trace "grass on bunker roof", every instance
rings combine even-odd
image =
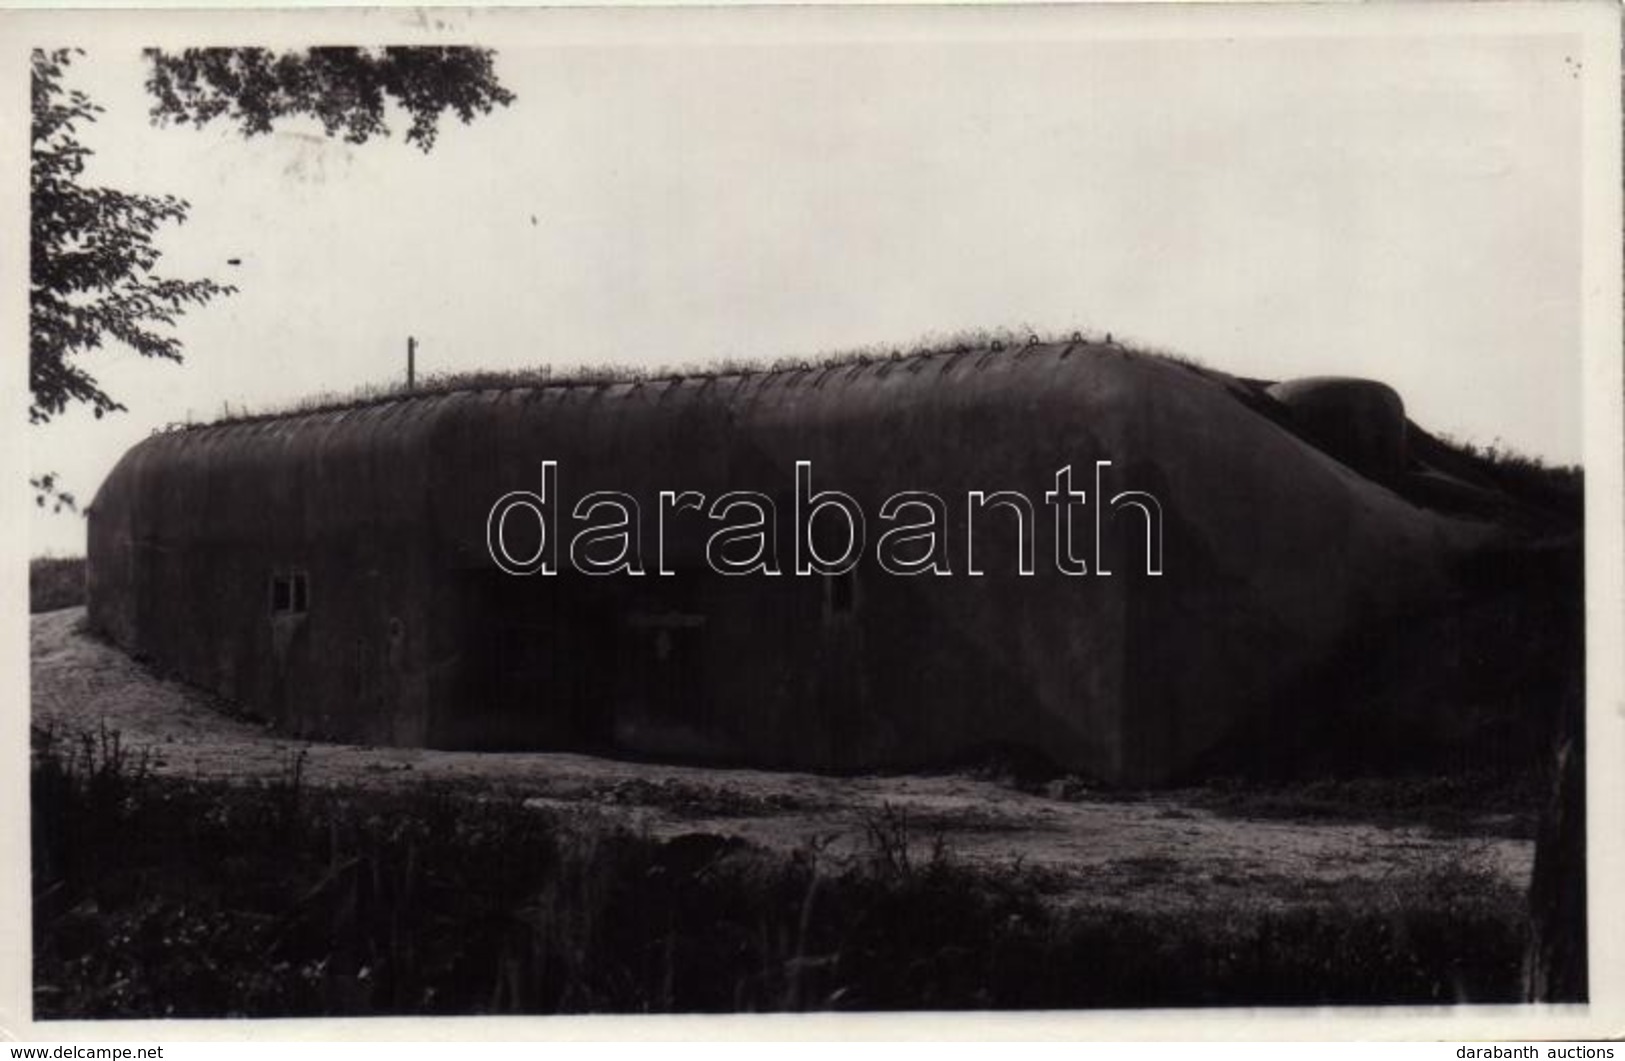
[[[1161,348],[1118,341],[1108,333],[1079,330],[1067,332],[1040,331],[1024,328],[966,329],[943,334],[931,334],[904,344],[877,343],[843,350],[772,357],[726,356],[703,362],[643,366],[620,363],[547,364],[500,370],[469,370],[425,374],[409,389],[403,381],[365,386],[346,392],[321,392],[284,404],[253,408],[224,405],[215,425],[355,408],[408,398],[469,391],[548,387],[592,387],[633,382],[652,382],[810,371],[925,356],[981,351],[991,353],[1014,352],[1033,345],[1078,343],[1113,348],[1178,364],[1199,372],[1208,371],[1195,360]]]
[[[968,863],[888,810],[867,818],[865,846],[839,858],[813,843],[787,854],[705,832],[657,839],[580,809],[560,813],[433,789],[392,792],[314,789],[302,783],[298,758],[276,782],[240,785],[156,776],[113,733],[36,734],[32,766],[34,999],[38,1018],[1048,1008],[1516,1001],[1526,927],[1522,893],[1467,859],[1423,866],[1403,877],[1318,884],[1261,881],[1273,901],[1230,900],[1217,909],[1057,905],[1045,870]],[[1161,869],[1150,863],[1119,868],[1155,882]]]

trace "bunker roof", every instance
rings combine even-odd
[[[1058,354],[1057,360],[1102,355],[1145,359],[1175,365],[1217,382],[1243,385],[1249,396],[1259,394],[1274,381],[1236,378],[1167,352],[1136,349],[1110,340],[1088,340],[1076,332],[1068,339],[982,339],[886,352],[865,349],[809,358],[794,357],[760,362],[725,360],[708,365],[645,369],[624,365],[542,366],[500,371],[475,371],[428,377],[410,389],[405,384],[309,397],[287,407],[229,413],[209,422],[173,422],[152,433],[195,432],[222,427],[343,421],[366,410],[397,411],[433,408],[449,397],[472,394],[520,394],[586,391],[612,398],[625,398],[651,388],[672,390],[731,384],[737,394],[747,386],[753,389],[823,387],[831,383],[860,387],[900,369],[917,373],[933,363],[942,373],[964,378],[1000,363],[1017,362],[1041,353]]]

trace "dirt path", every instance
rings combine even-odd
[[[32,617],[32,722],[68,734],[102,726],[118,731],[125,746],[149,749],[155,771],[186,776],[233,779],[285,777],[302,752],[302,778],[317,785],[388,787],[438,782],[519,796],[540,805],[589,806],[656,834],[714,831],[786,849],[817,840],[836,853],[862,844],[867,823],[906,820],[912,848],[925,855],[937,835],[957,857],[1038,866],[1075,883],[1076,901],[1109,904],[1129,888],[1138,902],[1203,905],[1232,890],[1252,903],[1301,899],[1304,891],[1356,878],[1382,881],[1457,862],[1487,868],[1522,888],[1528,884],[1533,843],[1506,838],[1443,836],[1423,828],[1322,821],[1242,820],[1203,809],[1179,793],[1129,799],[1052,799],[963,774],[837,777],[622,762],[573,754],[451,752],[301,742],[223,715],[198,691],[156,678],[115,649],[80,633],[82,607]]]

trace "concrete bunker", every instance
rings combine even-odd
[[[1022,746],[1109,783],[1154,783],[1174,778],[1345,643],[1350,631],[1439,592],[1453,558],[1487,536],[1487,528],[1415,505],[1316,449],[1259,409],[1257,388],[1243,380],[1109,347],[1069,342],[737,375],[458,391],[165,432],[134,446],[106,481],[90,509],[90,621],[118,644],[303,736],[411,746],[572,749],[838,771],[942,764],[993,746]],[[978,538],[979,575],[894,577],[867,564],[823,577],[722,577],[705,563],[708,529],[691,521],[639,529],[646,556],[661,545],[670,574],[595,579],[568,565],[548,579],[514,578],[497,569],[484,541],[490,506],[506,492],[535,486],[543,459],[557,461],[569,499],[607,490],[654,498],[663,490],[782,492],[803,459],[872,512],[897,490],[1043,492],[1058,469],[1111,459],[1115,475],[1164,501],[1166,574],[1144,578],[1145,525],[1134,512],[1103,513],[1110,576],[1022,577],[1012,536]],[[968,513],[951,504],[949,535],[963,536]]]

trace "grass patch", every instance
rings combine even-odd
[[[1242,819],[1332,820],[1363,822],[1385,826],[1419,826],[1444,835],[1487,836],[1534,839],[1544,787],[1541,779],[1533,770],[1515,774],[1461,774],[1389,777],[1323,778],[1301,782],[1268,784],[1246,779],[1224,779],[1177,794],[1186,804]]]
[[[32,771],[34,995],[38,1018],[1013,1008],[1515,1001],[1526,929],[1522,896],[1502,880],[1465,864],[1429,868],[1403,880],[1309,890],[1289,907],[1227,900],[1197,914],[1152,905],[1070,908],[1047,898],[1043,872],[966,863],[892,807],[868,816],[860,852],[839,858],[819,844],[781,855],[732,838],[696,833],[661,841],[574,808],[563,814],[525,807],[516,799],[473,799],[433,787],[401,793],[309,788],[295,756],[275,781],[240,785],[154,776],[114,732],[68,735],[36,730]]]
[[[85,605],[86,601],[85,570],[86,560],[82,557],[57,558],[53,557],[38,557],[30,560],[29,573],[30,613],[38,613]]]
[[[638,778],[628,778],[614,781],[594,783],[571,795],[571,799],[614,805],[661,808],[681,818],[729,818],[759,816],[820,809],[823,804],[782,792],[757,795],[720,785],[670,778],[654,781]]]
[[[1370,776],[1326,776],[1308,779],[1263,778],[1254,776],[1220,776],[1192,786],[1163,790],[1119,789],[1102,786],[1073,774],[1061,774],[1045,779],[1014,778],[1006,774],[984,775],[989,781],[1061,802],[1162,804],[1155,814],[1162,819],[1193,819],[1192,808],[1240,820],[1329,821],[1424,829],[1440,836],[1534,840],[1547,781],[1539,771],[1529,769],[1516,772],[1480,772]]]

